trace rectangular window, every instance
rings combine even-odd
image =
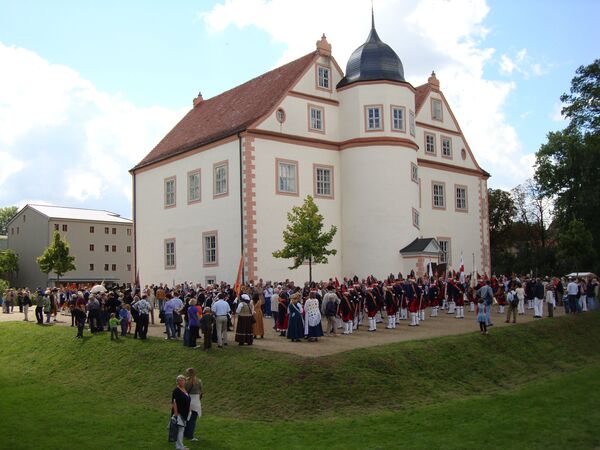
[[[314,193],[315,197],[320,197],[333,198],[333,166],[326,166],[314,165],[314,178],[315,186]]]
[[[109,227],[105,227],[104,230],[105,234],[109,234]]]
[[[317,106],[309,105],[309,131],[313,131],[324,132],[324,109]]]
[[[104,271],[108,271],[109,269],[109,264],[104,264]]]
[[[319,88],[329,90],[330,88],[330,69],[324,66],[318,65],[317,66],[317,73],[318,83],[317,85]]]
[[[440,182],[432,182],[432,204],[433,208],[438,209],[445,209],[445,184]]]
[[[127,264],[127,271],[130,272],[131,272],[131,264]]]
[[[95,231],[95,227],[94,226],[90,226],[89,229],[89,231],[92,235]]]
[[[405,132],[405,108],[403,107],[391,106],[392,116],[392,131],[398,131]]]
[[[131,247],[129,244],[126,248],[126,252],[129,253],[131,253]]]
[[[62,226],[62,230],[63,232],[67,232],[68,227],[67,224],[63,224]]]
[[[90,271],[94,271],[94,264],[92,263],[89,264],[89,269]]]
[[[438,243],[440,247],[440,263],[450,263],[450,257],[451,253],[450,240],[449,238],[438,238]]]
[[[131,228],[128,228],[127,231],[127,236],[131,236],[132,231]]]
[[[416,183],[418,183],[419,182],[418,177],[418,166],[415,164],[411,162],[411,180]]]
[[[382,106],[365,106],[366,122],[366,131],[372,131],[383,130],[382,121]]]
[[[105,252],[109,252],[109,245],[105,245],[104,248]]]
[[[203,262],[205,266],[213,266],[218,264],[218,255],[217,244],[218,240],[216,231],[212,231],[203,233]]]
[[[116,235],[117,231],[117,229],[116,228],[112,228],[112,234],[115,235]]]
[[[456,204],[455,206],[457,211],[461,211],[465,212],[468,210],[467,197],[467,186],[455,185],[455,200]]]
[[[205,277],[205,284],[207,285],[211,285],[216,284],[216,277],[212,276],[209,276]]]
[[[412,214],[413,226],[414,226],[419,229],[420,227],[420,213],[414,208],[412,208]]]
[[[200,181],[200,171],[199,169],[188,173],[188,203],[197,202],[201,200]]]
[[[95,249],[95,248],[94,244],[89,244],[89,251],[94,251]]]
[[[165,242],[165,269],[174,269],[176,266],[175,240],[176,239],[166,239]]]
[[[26,221],[26,215],[23,215],[23,223],[27,222]]]
[[[116,264],[112,264],[111,269],[112,271],[116,271],[116,266],[117,268]]]
[[[451,138],[443,136],[442,135],[441,141],[442,139],[442,156],[448,158],[452,158],[452,142]]]
[[[416,135],[415,130],[415,114],[411,109],[409,112],[409,130],[411,135],[414,136]]]
[[[164,180],[164,207],[172,207],[176,206],[176,177],[171,177]]]
[[[433,120],[442,121],[442,104],[441,100],[437,99],[431,99],[432,117]]]
[[[424,133],[425,139],[425,152],[429,154],[435,155],[436,153],[436,137],[434,134],[428,133]]]
[[[59,224],[54,224],[54,229],[55,231],[59,231]]]
[[[298,179],[297,175],[298,171],[298,163],[294,161],[276,159],[277,181],[277,193],[282,194],[287,194],[298,195]]]
[[[117,248],[117,247],[116,245],[112,245],[112,252],[116,252]]]
[[[214,164],[213,169],[214,184],[213,187],[213,197],[224,196],[228,194],[228,161],[225,161]]]

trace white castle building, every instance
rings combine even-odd
[[[245,279],[307,280],[309,267],[289,271],[290,261],[273,258],[272,252],[283,247],[282,232],[287,224],[286,213],[310,195],[314,197],[327,226],[336,225],[338,230],[330,247],[338,250],[328,263],[313,267],[313,279],[359,275],[383,277],[390,273],[425,273],[427,262],[444,263],[457,270],[463,253],[466,271],[490,272],[489,232],[487,208],[487,179],[491,176],[479,166],[433,72],[427,83],[415,88],[404,77],[404,68],[397,54],[380,39],[373,25],[366,42],[352,53],[344,73],[331,54],[331,46],[323,35],[313,52],[210,99],[194,98],[192,109],[131,172],[133,177],[135,266],[142,283],[194,281],[208,283],[216,280],[235,281],[241,254],[243,258]]]

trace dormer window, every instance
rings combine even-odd
[[[330,90],[331,85],[330,80],[330,70],[328,67],[317,65],[317,87],[323,89]]]
[[[442,105],[441,100],[437,99],[432,99],[431,101],[432,115],[432,119],[434,120],[441,121],[443,120],[442,115]]]

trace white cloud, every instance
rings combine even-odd
[[[502,183],[510,188],[523,181],[531,172],[521,162],[522,146],[515,129],[507,120],[504,109],[507,98],[517,88],[514,82],[487,79],[484,75],[485,66],[494,62],[494,49],[485,46],[484,41],[488,31],[485,20],[490,8],[484,0],[380,0],[375,2],[375,21],[379,36],[397,52],[404,64],[406,78],[415,86],[425,83],[431,69],[435,70],[444,92],[481,166],[492,173],[491,185]],[[315,42],[324,31],[333,47],[333,54],[342,68],[353,50],[364,42],[370,27],[370,2],[350,2],[342,0],[290,2],[286,0],[226,0],[200,16],[213,33],[224,32],[230,25],[241,28],[254,26],[267,32],[274,41],[285,44],[286,48],[279,64],[296,58],[313,50]],[[518,64],[527,59],[527,49],[522,49],[512,58],[503,54],[507,69],[515,70]]]
[[[515,70],[516,66],[515,62],[512,61],[507,55],[503,54],[502,56],[501,54],[500,64],[501,72],[503,73],[510,74]]]
[[[564,106],[565,105],[560,102],[558,102],[553,105],[553,109],[551,113],[549,115],[550,119],[554,121],[562,124],[566,124],[567,123],[567,119],[562,114],[562,110]]]
[[[164,135],[184,113],[160,107],[139,108],[119,96],[99,91],[90,81],[84,79],[71,68],[50,63],[32,51],[12,46],[6,46],[0,42],[0,121],[0,204],[13,204],[24,198],[39,198],[43,192],[42,201],[53,204],[64,204],[65,200],[72,199],[71,205],[112,209],[121,214],[130,215],[131,181],[127,171],[140,160]]]

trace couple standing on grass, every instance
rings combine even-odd
[[[186,376],[182,375],[178,375],[176,379],[176,386],[172,393],[171,406],[171,420],[169,430],[169,441],[177,443],[175,449],[180,450],[188,449],[183,443],[183,438],[193,441],[197,441],[194,435],[197,418],[202,416],[201,404],[201,400],[203,393],[202,382],[197,377],[195,369],[189,367],[186,371]]]

